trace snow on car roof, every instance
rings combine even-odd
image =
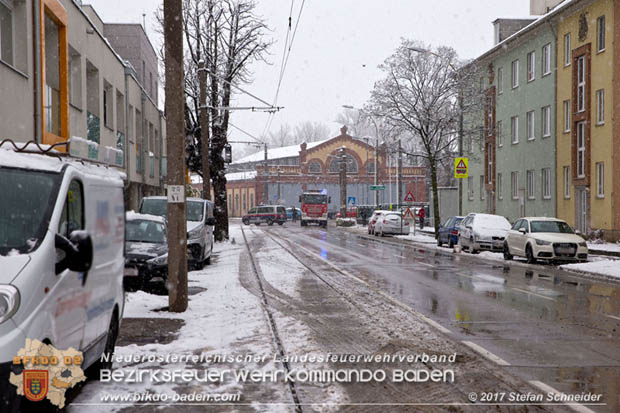
[[[65,165],[70,165],[85,174],[122,182],[125,174],[109,166],[98,164],[84,160],[67,156],[58,156],[33,153],[17,152],[13,147],[3,147],[0,147],[0,166],[12,168],[26,169],[35,171],[60,172]],[[33,143],[25,148],[29,150],[31,145],[33,151],[39,150]],[[52,149],[51,154],[60,153]],[[38,145],[44,149],[47,145]]]
[[[154,221],[162,223],[165,223],[165,218],[163,217],[154,215],[137,213],[135,211],[131,210],[126,212],[126,220],[143,220]]]
[[[477,213],[474,217],[474,221],[475,225],[482,225],[488,228],[497,228],[495,227],[504,228],[510,228],[511,226],[507,219],[505,217],[497,215]]]

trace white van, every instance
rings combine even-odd
[[[190,198],[186,198],[187,240],[187,244],[189,263],[192,267],[200,269],[205,265],[209,265],[211,261],[211,257],[214,243],[214,230],[215,226],[214,209],[214,202],[198,198]],[[161,196],[150,196],[142,199],[139,211],[142,214],[158,215],[167,218],[167,197]]]
[[[16,391],[8,380],[12,359],[25,344],[26,338],[37,339],[62,350],[72,347],[84,353],[83,370],[99,361],[103,352],[113,352],[124,308],[123,276],[124,262],[124,204],[122,175],[112,168],[58,156],[16,152],[0,147],[0,399]]]

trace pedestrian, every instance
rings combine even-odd
[[[297,210],[295,206],[292,206],[292,221],[295,222],[296,222],[297,218]]]
[[[424,228],[425,220],[425,211],[424,207],[421,207],[418,212],[418,216],[420,224],[420,228],[422,229]]]

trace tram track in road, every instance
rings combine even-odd
[[[370,317],[374,319],[373,315],[364,308],[353,298],[343,291],[342,287],[328,279],[334,277],[321,274],[316,265],[308,262],[313,258],[317,260],[339,274],[371,291],[402,311],[420,320],[446,336],[450,336],[452,332],[433,320],[414,310],[409,306],[372,286],[366,281],[333,264],[322,258],[316,253],[298,244],[293,246],[304,254],[293,251],[292,241],[285,238],[274,230],[266,229],[260,229],[263,233],[290,255],[315,277],[345,300],[351,305]],[[487,351],[478,351],[475,347],[459,341],[458,344],[464,344],[469,348],[459,349],[459,353],[469,353],[470,357],[477,358],[481,356],[494,364],[507,365],[505,361]],[[460,394],[463,400],[467,400],[469,390],[456,383],[450,383],[451,391]],[[495,371],[496,378],[505,380],[513,385],[515,377],[508,373]],[[422,363],[429,369],[439,368],[431,363]],[[521,381],[522,385],[536,387],[531,383]],[[496,361],[501,359],[502,363]]]
[[[286,371],[290,373],[291,369],[289,364],[286,360],[286,354],[278,329],[265,293],[261,278],[259,275],[255,259],[249,245],[243,226],[241,226],[241,230],[244,240],[247,252],[250,258],[251,267],[256,278],[261,295],[261,303],[268,319],[274,342],[282,359],[281,363]],[[295,382],[288,380],[288,387],[295,406],[295,411],[298,413],[303,413],[302,406],[297,390]]]

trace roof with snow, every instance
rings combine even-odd
[[[299,155],[300,147],[301,144],[298,144],[289,146],[276,148],[268,148],[267,159],[271,160],[284,158],[295,157]],[[264,160],[264,151],[259,151],[255,153],[250,155],[233,162],[233,164],[241,164],[246,163],[259,162]],[[307,149],[310,149],[332,139],[332,138],[328,139],[307,143]]]

